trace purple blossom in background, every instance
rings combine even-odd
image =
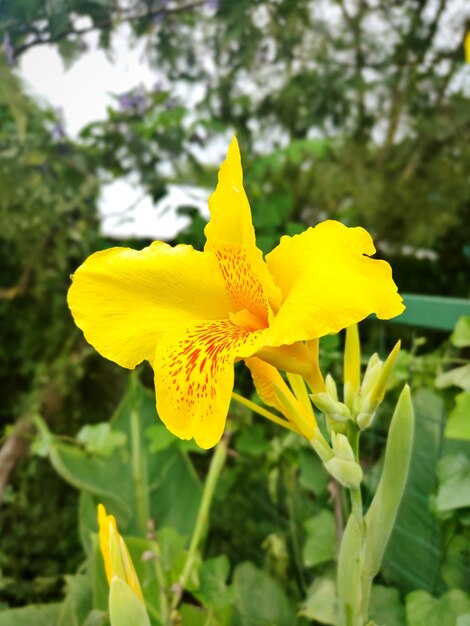
[[[146,95],[140,91],[136,92],[135,92],[133,97],[134,99],[134,108],[135,108],[137,112],[142,113],[147,109],[148,103]]]
[[[167,8],[169,4],[169,0],[160,0],[159,4],[162,9],[166,9]]]
[[[132,110],[133,108],[133,101],[132,97],[129,93],[125,93],[120,95],[119,94],[118,99],[119,105],[123,111],[128,112]]]
[[[162,90],[163,92],[163,81],[159,80],[157,80],[154,84],[152,88],[152,91],[155,93],[160,93]]]
[[[207,0],[207,4],[209,8],[215,10],[213,11],[217,11],[219,9],[220,5],[220,0]]]
[[[59,141],[63,140],[66,136],[65,128],[64,127],[64,122],[63,111],[60,107],[55,110],[56,120],[51,132],[51,135],[54,140]]]
[[[8,65],[12,66],[14,61],[14,49],[11,43],[11,39],[10,38],[9,33],[5,33],[4,35],[2,47],[4,53],[7,61]]]
[[[149,107],[148,98],[142,90],[135,90],[130,92],[122,94],[118,96],[118,101],[121,109],[125,112],[134,112],[143,113]]]

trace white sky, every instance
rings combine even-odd
[[[86,37],[90,49],[67,69],[58,52],[51,46],[39,46],[31,48],[20,58],[19,73],[30,94],[62,110],[67,134],[73,138],[77,137],[80,130],[89,122],[106,119],[106,107],[115,102],[113,96],[126,92],[139,85],[149,88],[164,78],[147,64],[143,41],[131,48],[128,27],[122,26],[113,37],[113,44],[110,57],[97,47],[97,34],[91,33]],[[176,215],[175,207],[182,204],[190,204],[199,208],[204,215],[208,216],[207,201],[209,190],[186,187],[171,187],[169,195],[156,206],[133,179],[120,179],[103,186],[99,205],[103,233],[119,238],[131,236],[155,239],[170,239],[189,222],[188,218]]]

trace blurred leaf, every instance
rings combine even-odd
[[[235,598],[235,589],[227,585],[226,581],[228,577],[230,568],[230,564],[225,554],[221,556],[204,561],[201,566],[200,573],[200,584],[198,589],[194,593],[195,597],[208,609],[218,609],[232,603]]]
[[[321,496],[326,492],[328,484],[328,475],[321,461],[317,455],[312,453],[311,448],[301,448],[299,455],[300,474],[299,479],[300,484],[303,488],[313,492],[317,496]]]
[[[470,316],[462,316],[458,321],[454,330],[451,336],[451,341],[454,346],[461,348],[470,346]]]
[[[463,392],[459,394],[455,398],[456,403],[455,407],[449,416],[445,431],[445,436],[450,438],[470,440],[470,392]]]
[[[260,457],[268,451],[269,443],[265,435],[265,430],[261,424],[255,423],[248,427],[243,429],[236,440],[236,449],[239,453],[254,457]]]
[[[453,589],[438,599],[423,590],[414,591],[408,594],[406,598],[406,606],[407,626],[455,626],[458,617],[470,612],[470,600],[468,594],[461,590]]]
[[[380,585],[372,585],[369,615],[377,624],[387,626],[405,626],[406,622],[405,617],[405,608],[401,601],[399,591],[392,587],[387,587]]]
[[[439,486],[437,496],[435,502],[437,510],[444,511],[470,506],[470,492],[469,488],[470,480],[470,459],[463,453],[446,454],[439,462],[437,471],[439,480]]]
[[[439,375],[436,379],[435,383],[437,388],[441,389],[453,386],[461,387],[463,390],[470,391],[470,363],[450,370]]]
[[[65,577],[67,588],[66,596],[61,609],[57,626],[81,626],[85,619],[92,609],[92,593],[90,576],[83,574]]]
[[[324,624],[329,624],[335,626],[337,623],[337,608],[336,587],[334,581],[328,578],[316,577],[308,592],[307,597],[305,602],[300,610],[300,614],[310,620]]]
[[[117,448],[123,447],[126,443],[126,435],[120,432],[111,431],[111,425],[107,422],[94,425],[86,425],[78,432],[77,437],[78,441],[81,442],[89,453],[108,457],[112,455]]]
[[[48,605],[32,605],[22,608],[8,610],[0,612],[0,626],[56,626],[59,616],[61,608],[61,604],[52,604]]]
[[[234,626],[293,626],[295,622],[295,613],[284,592],[273,579],[250,563],[243,563],[235,568],[233,583],[237,596],[235,605],[237,610],[234,621]]]
[[[307,567],[313,567],[318,565],[335,559],[336,549],[336,527],[334,515],[331,511],[325,509],[315,516],[305,521],[304,526],[307,537],[303,550],[303,561]]]

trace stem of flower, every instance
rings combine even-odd
[[[241,404],[252,410],[252,411],[281,426],[299,434],[301,434],[299,430],[292,424],[286,420],[277,416],[264,408],[249,400],[245,398],[236,392],[232,392],[232,398]]]
[[[208,520],[210,508],[218,480],[221,472],[224,466],[227,454],[227,440],[223,438],[216,447],[212,457],[208,473],[206,479],[200,504],[190,544],[183,569],[175,589],[171,607],[173,619],[176,618],[175,614],[195,562],[199,545]]]
[[[137,524],[142,535],[145,536],[147,528],[147,524],[150,514],[148,496],[148,491],[143,470],[143,462],[141,442],[141,427],[139,409],[137,405],[136,392],[137,381],[133,374],[131,377],[131,416],[130,420],[131,434],[132,472],[135,491],[135,497]]]

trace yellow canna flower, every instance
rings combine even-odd
[[[219,173],[218,184],[209,201],[211,217],[205,231],[207,241],[203,252],[186,245],[170,246],[162,242],[155,242],[141,251],[124,248],[114,248],[93,254],[75,272],[68,296],[68,302],[76,323],[84,332],[86,339],[104,356],[127,368],[132,368],[147,359],[154,368],[158,412],[169,430],[182,439],[194,438],[201,447],[208,448],[216,444],[223,432],[234,381],[234,362],[254,355],[282,370],[302,375],[314,392],[319,390],[318,365],[310,360],[306,342],[348,327],[375,312],[379,318],[387,319],[400,314],[404,308],[387,262],[368,258],[376,252],[370,235],[363,228],[348,228],[336,221],[326,221],[293,237],[284,236],[277,247],[264,259],[256,244],[249,203],[243,187],[243,176],[238,142],[234,137]]]
[[[470,63],[470,31],[466,33],[464,41],[464,47],[465,57],[466,63]]]
[[[114,578],[122,580],[131,588],[140,601],[144,601],[139,581],[130,556],[124,541],[118,532],[116,522],[114,516],[107,514],[103,505],[99,503],[98,508],[99,540],[100,546],[104,562],[107,579],[110,586]]]

